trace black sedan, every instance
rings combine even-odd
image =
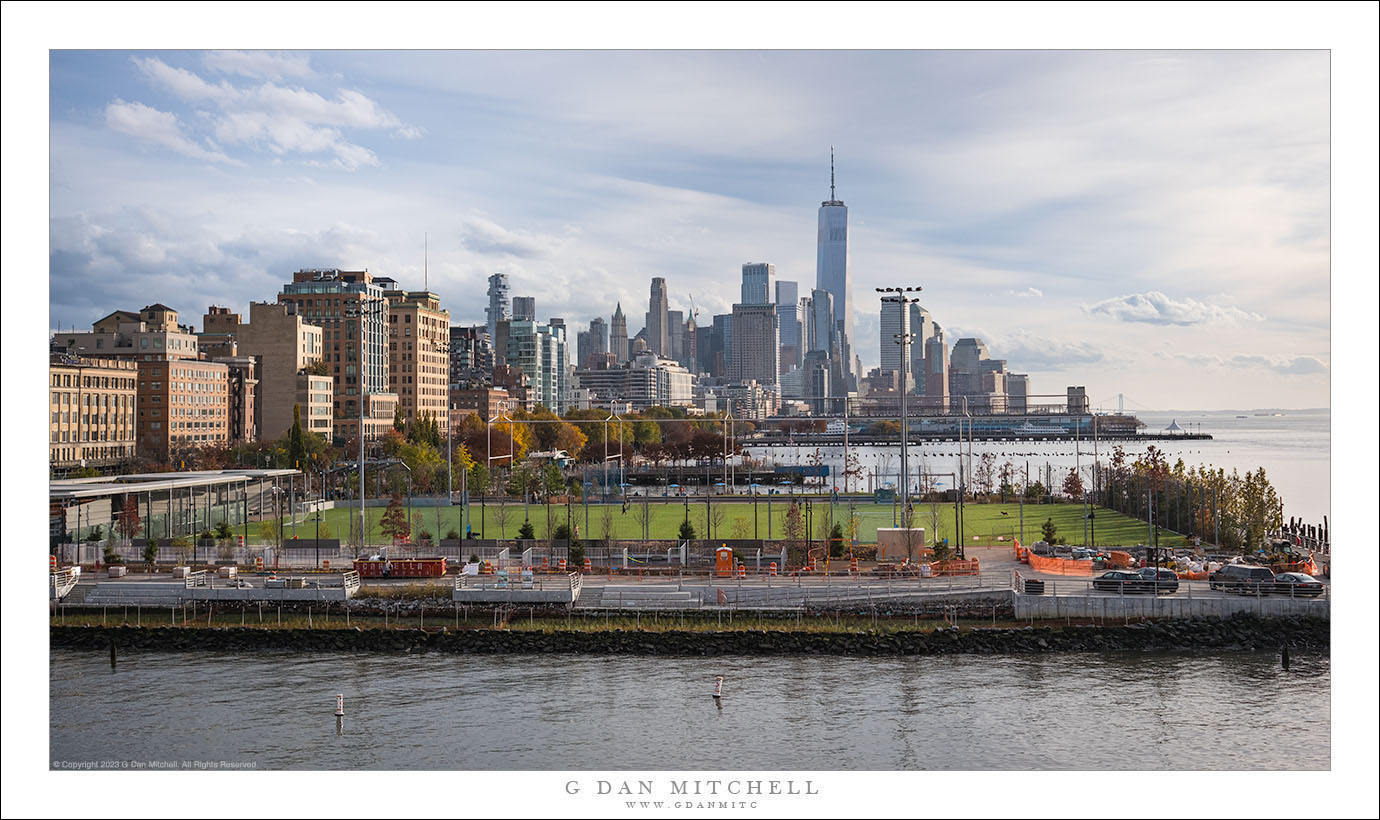
[[[1132,570],[1111,570],[1092,580],[1093,590],[1100,590],[1123,593],[1134,593],[1147,592],[1152,589],[1151,580],[1142,576],[1139,572]]]
[[[1177,574],[1172,570],[1165,568],[1146,567],[1139,570],[1139,575],[1145,583],[1147,591],[1152,589],[1158,594],[1171,594],[1178,591],[1179,585],[1179,579]]]
[[[1286,572],[1275,576],[1274,590],[1276,594],[1288,595],[1292,597],[1314,597],[1322,595],[1324,588],[1323,584],[1311,576],[1304,573]]]

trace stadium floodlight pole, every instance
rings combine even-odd
[[[359,409],[359,437],[360,453],[359,458],[360,510],[360,544],[361,552],[365,552],[366,538],[365,491],[365,416],[364,407],[369,395],[367,365],[369,356],[366,323],[371,318],[388,302],[384,298],[362,296],[358,307],[347,308],[345,314],[347,318],[358,317],[360,326],[359,342],[361,351],[359,377],[360,394]]]
[[[901,332],[893,335],[901,350],[901,432],[902,518],[903,526],[909,529],[911,524],[909,498],[908,435],[907,395],[909,388],[909,376],[907,356],[908,348],[913,339],[908,326],[908,307],[910,303],[918,303],[920,298],[907,295],[913,292],[917,293],[923,289],[918,286],[910,287],[898,287],[876,288],[876,292],[896,294],[892,296],[882,296],[880,301],[898,304]]]

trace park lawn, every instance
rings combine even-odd
[[[613,539],[637,539],[643,536],[639,505],[631,502],[625,512],[621,504],[524,505],[512,502],[500,504],[490,499],[484,506],[472,501],[470,523],[476,537],[515,538],[524,520],[530,520],[537,538],[546,538],[550,529],[569,521],[581,538],[603,538],[606,514]],[[646,505],[649,537],[660,540],[675,539],[686,515],[699,538],[705,537],[708,516],[711,537],[724,539],[781,538],[789,500],[782,499],[717,501],[707,507],[702,498],[661,503],[654,501]],[[1022,510],[1020,504],[968,504],[963,507],[963,530],[968,545],[1007,543],[1014,537],[1027,544],[1041,539],[1041,526],[1047,519],[1053,521],[1059,536],[1072,545],[1084,543],[1083,507],[1076,504],[1024,505],[1024,538],[1021,529]],[[833,520],[846,525],[850,512],[859,519],[857,543],[875,543],[877,528],[894,526],[899,514],[898,505],[839,502],[831,506],[826,496],[808,500],[808,514],[814,538],[823,538]],[[1097,546],[1120,546],[1146,543],[1150,534],[1146,523],[1097,506],[1094,521]],[[927,529],[927,540],[956,539],[955,510],[952,504],[915,504],[915,525]],[[448,507],[413,507],[413,520],[435,536],[453,530],[464,535],[461,506]],[[349,531],[349,521],[359,515],[357,508],[325,510],[320,517],[331,537],[344,539]],[[370,543],[378,544],[386,541],[377,524],[385,508],[366,508]],[[295,535],[306,540],[314,537],[314,517],[296,522]],[[1182,546],[1186,540],[1180,535],[1161,529],[1160,545]],[[251,526],[250,542],[261,542],[257,527]],[[290,522],[284,522],[287,539],[295,533]],[[768,533],[768,509],[771,521]]]

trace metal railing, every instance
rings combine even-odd
[[[1275,583],[1251,584],[1234,584],[1232,589],[1220,583],[1217,588],[1195,589],[1193,583],[1180,580],[1175,587],[1168,581],[1155,582],[1150,580],[1102,581],[1095,579],[1060,577],[1028,577],[1012,569],[1010,590],[1027,595],[1027,582],[1041,582],[1045,595],[1084,596],[1093,597],[1114,596],[1179,595],[1191,599],[1195,597],[1217,598],[1235,594],[1258,599],[1274,597],[1304,600],[1330,600],[1330,585],[1323,584],[1320,592],[1302,590],[1298,585]]]
[[[343,573],[342,578],[342,586],[347,592],[360,589],[361,583],[360,576],[358,571],[352,570]]]
[[[207,586],[208,571],[203,570],[193,572],[189,572],[184,579],[184,586],[188,589]]]
[[[577,592],[582,588],[583,579],[579,573],[570,572],[563,575],[545,576],[534,573],[523,573],[516,578],[501,572],[493,575],[457,575],[453,586],[454,590],[511,590],[516,589],[542,591],[549,590],[567,590]]]
[[[60,599],[66,596],[77,583],[78,573],[73,567],[54,571],[50,573],[50,591],[53,599]]]

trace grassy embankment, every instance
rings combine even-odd
[[[637,504],[630,504],[626,512],[620,504],[529,505],[525,510],[521,503],[499,504],[490,500],[487,504],[471,503],[468,521],[476,537],[515,538],[524,520],[530,520],[538,539],[547,537],[548,529],[570,521],[584,539],[604,537],[606,512],[613,539],[636,539],[642,536],[643,526]],[[776,495],[769,504],[764,500],[713,501],[707,508],[703,498],[647,505],[648,529],[651,539],[674,539],[687,515],[699,538],[710,532],[714,538],[767,538],[770,509],[770,537],[781,538],[789,499]],[[964,533],[968,544],[993,544],[1021,537],[1021,508],[1019,504],[967,504],[963,511]],[[1083,507],[1073,503],[1024,506],[1024,544],[1039,540],[1043,522],[1050,518],[1068,543],[1082,544],[1084,528]],[[1146,544],[1149,534],[1146,523],[1097,506],[1094,522],[1097,546]],[[897,505],[865,503],[852,505],[852,512],[859,520],[858,543],[875,543],[877,528],[894,526],[900,515]],[[927,528],[930,540],[947,538],[955,542],[955,511],[952,504],[915,504],[915,525]],[[414,507],[413,512],[428,532],[444,535],[451,530],[464,534],[461,506],[446,508]],[[335,509],[322,512],[322,520],[334,538],[344,538],[359,510]],[[811,523],[817,539],[826,532],[830,505],[826,496],[810,499]],[[378,524],[384,508],[366,508],[370,544],[385,542]],[[1166,530],[1159,531],[1161,546],[1183,546],[1185,537]],[[833,504],[833,519],[847,526],[850,504]],[[297,523],[295,534],[302,538],[313,538],[314,521]],[[251,527],[250,543],[258,543],[257,527]],[[294,527],[286,522],[285,535],[291,537]]]

